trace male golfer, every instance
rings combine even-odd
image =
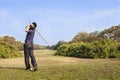
[[[36,61],[33,50],[33,40],[35,32],[35,28],[37,27],[37,24],[34,22],[32,23],[27,26],[26,26],[25,30],[27,33],[24,45],[24,56],[26,69],[27,71],[31,70],[31,68],[29,58],[31,58],[31,60],[32,66],[34,71],[37,71],[37,65]]]

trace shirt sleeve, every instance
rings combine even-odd
[[[28,33],[34,32],[32,31],[34,30],[29,30],[29,32]]]

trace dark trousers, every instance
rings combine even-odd
[[[24,57],[26,68],[26,69],[30,69],[31,65],[30,67],[30,63],[29,58],[31,58],[31,62],[33,67],[37,67],[37,65],[33,51],[33,44],[31,43],[25,43],[24,46]]]

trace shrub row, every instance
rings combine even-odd
[[[22,56],[22,54],[16,49],[18,48],[16,48],[12,45],[9,43],[0,41],[0,58],[13,58]]]
[[[78,43],[66,44],[61,45],[57,50],[55,54],[56,55],[69,56],[73,57],[88,58],[120,58],[120,43],[117,41],[109,39],[107,40],[100,39],[100,40],[89,43],[82,42]]]

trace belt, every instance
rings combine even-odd
[[[28,44],[33,43],[31,42],[24,42]]]

